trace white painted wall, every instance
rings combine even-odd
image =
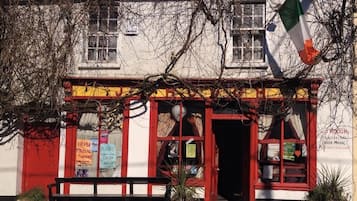
[[[148,101],[144,107],[136,107],[143,103],[134,103],[137,101],[131,101],[131,108],[138,108],[136,109],[130,110],[129,115],[131,117],[129,123],[129,129],[128,138],[129,136],[128,145],[128,166],[127,177],[144,177],[148,176],[149,156],[149,140],[150,118],[150,104]],[[147,185],[135,185],[134,189],[134,193],[147,193]]]
[[[22,161],[22,153],[23,147],[20,137],[15,137],[13,140],[6,144],[0,146],[0,162],[1,160],[0,167],[0,196],[14,196],[18,194],[21,188],[21,177],[22,169],[21,171],[22,166],[20,165],[19,161]]]
[[[347,179],[346,192],[350,194],[353,193],[352,188],[352,180],[353,176],[352,169],[353,162],[352,157],[352,136],[353,138],[352,129],[352,112],[351,108],[347,107],[342,101],[336,108],[336,102],[332,101],[322,105],[318,109],[318,115],[317,124],[318,128],[317,137],[317,168],[321,170],[325,168],[330,171],[334,171],[340,169],[342,174],[343,178]]]

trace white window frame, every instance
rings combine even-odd
[[[266,15],[266,2],[257,0],[258,1],[242,1],[238,4],[232,4],[232,18],[230,21],[230,26],[231,30],[230,35],[229,46],[227,50],[227,59],[226,57],[227,65],[226,63],[227,68],[257,68],[266,69],[267,65],[266,61],[267,61],[265,50],[265,43],[266,35],[265,31]],[[243,15],[238,17],[243,18],[247,16],[251,17],[252,21],[252,26],[254,23],[253,19],[260,16],[262,19],[262,26],[257,28],[253,27],[239,27],[235,28],[234,26],[235,10],[234,6],[256,5],[259,4],[263,6],[262,13],[258,15],[254,13],[254,8],[251,15]],[[242,51],[241,54],[241,59],[236,59],[234,54],[234,50],[239,48],[244,51],[248,47],[239,46],[235,46],[234,41],[234,37],[244,32],[251,35],[250,42],[251,50],[251,54],[253,59],[245,60],[243,58],[244,56]],[[258,34],[263,34],[262,38],[261,43],[259,47],[255,47],[254,40],[254,36]],[[262,49],[262,58],[258,59],[254,59],[254,50],[258,49]]]
[[[91,22],[90,24],[91,16],[88,10],[87,23],[87,28],[83,35],[83,46],[84,52],[81,64],[79,68],[85,69],[96,68],[103,68],[118,69],[120,68],[119,57],[119,15],[119,7],[117,6],[99,6],[96,8],[97,12],[96,26],[95,31],[91,31],[90,28]],[[107,11],[107,15],[105,19],[106,25],[107,30],[105,31],[100,30],[100,13],[101,7],[106,7]],[[116,18],[111,18],[109,9],[114,7],[117,9],[118,14]],[[95,42],[95,47],[89,47],[89,41],[90,37],[96,37]],[[95,50],[94,57],[95,55],[95,59],[89,61],[89,50],[91,49]],[[98,50],[103,50],[107,53],[103,55],[105,55],[106,59],[100,60]],[[115,38],[115,47],[110,47],[109,40],[110,36]],[[117,53],[112,60],[109,60],[109,50],[115,51]],[[105,42],[106,44],[102,47],[100,47],[99,41],[101,37],[106,38]],[[116,21],[115,25],[115,29],[111,30],[109,26],[110,21]]]

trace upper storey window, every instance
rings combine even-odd
[[[118,53],[117,43],[118,35],[118,7],[114,6],[97,6],[99,7],[94,7],[89,10],[89,17],[87,45],[87,61],[106,62],[116,62]]]
[[[265,2],[258,2],[254,1],[254,3],[250,2],[248,3],[242,2],[234,5],[233,8],[232,28],[233,44],[233,57],[232,62],[264,62],[264,51],[263,44],[265,36]]]

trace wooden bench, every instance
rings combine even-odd
[[[141,200],[164,201],[169,200],[170,194],[170,178],[142,177],[84,177],[74,177],[72,178],[55,178],[55,183],[48,185],[49,195],[49,201],[96,201],[101,200],[106,201],[123,200],[127,201],[136,200]],[[76,194],[72,193],[66,194],[61,193],[61,184],[65,183],[72,184],[89,184],[93,186],[93,193],[87,194]],[[123,194],[119,191],[118,194],[98,194],[98,184],[129,184],[129,193]],[[144,184],[161,185],[165,185],[165,193],[161,194],[153,194],[152,195],[146,194],[134,194],[134,184]],[[55,193],[52,192],[53,188],[55,188]]]

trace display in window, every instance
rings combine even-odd
[[[183,104],[172,105],[165,103],[159,104],[158,125],[158,131],[157,135],[160,139],[157,143],[157,156],[158,174],[166,176],[175,172],[179,168],[178,166],[182,165],[182,169],[191,177],[202,176],[203,166],[202,168],[203,156],[203,130],[202,115],[204,107],[199,102],[199,104],[192,102],[194,104],[181,105]]]
[[[113,144],[101,144],[100,147],[100,168],[102,169],[106,169],[115,168],[116,166],[116,152],[115,145]]]
[[[286,160],[294,161],[295,159],[295,143],[291,143],[287,142],[285,143],[284,144],[284,152],[283,159]]]
[[[76,154],[76,164],[79,165],[91,165],[92,163],[92,155],[91,144],[92,144],[90,140],[84,139],[77,139]]]

